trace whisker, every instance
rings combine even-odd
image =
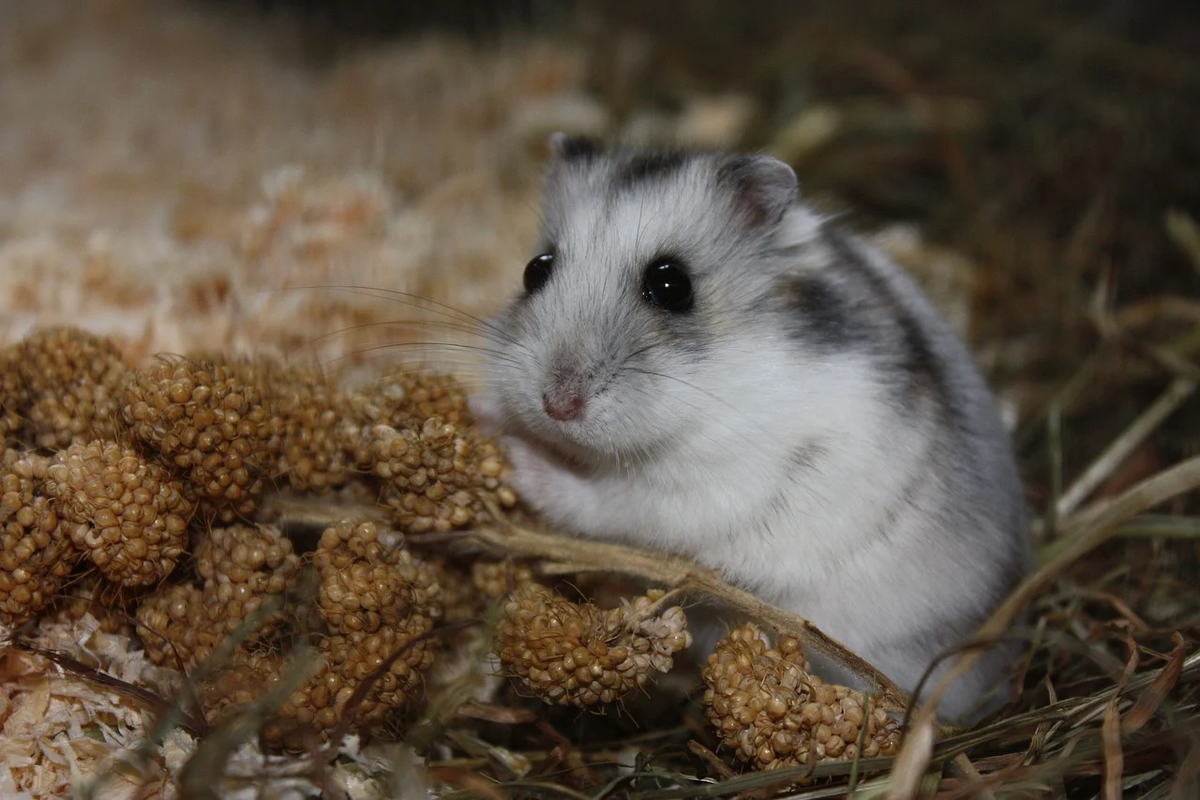
[[[691,389],[696,392],[717,402],[734,412],[740,418],[747,419],[742,410],[726,400],[683,379],[667,374],[632,366],[624,366],[623,369],[650,376],[657,377],[676,382]],[[737,429],[725,423],[731,431],[736,433]],[[766,427],[760,424],[759,428],[766,432]]]
[[[401,351],[408,350],[412,351],[427,350],[434,352],[445,350],[452,352],[462,351],[479,352],[495,356],[498,360],[509,360],[513,364],[517,363],[506,354],[495,351],[489,348],[450,342],[415,342],[411,343],[392,343],[364,348],[359,348],[353,351],[334,358],[324,363],[328,365],[338,363],[360,355],[377,354],[387,351]]]
[[[702,431],[697,432],[693,430],[693,435],[699,435],[715,446],[720,447],[720,443],[712,436]],[[673,396],[675,401],[684,403],[694,410],[701,410],[700,406],[684,398],[677,396]],[[630,388],[649,398],[654,398],[654,396],[646,387],[632,386]],[[728,429],[730,433],[740,436],[740,432],[733,426],[723,420],[720,423]]]
[[[623,369],[633,372],[674,381],[683,385],[699,393],[724,405],[740,415],[743,412],[735,406],[727,401],[712,393],[699,387],[692,383],[678,377],[659,372],[638,367],[628,366],[624,366]]]
[[[380,299],[386,299],[401,304],[442,314],[446,316],[457,315],[459,320],[475,323],[483,329],[493,333],[507,343],[520,346],[512,337],[495,325],[458,308],[423,296],[403,291],[351,284],[328,284],[322,285],[294,286],[263,290],[267,292],[275,292],[324,290],[341,292]]]
[[[403,328],[420,328],[425,326],[434,327],[474,334],[479,333],[473,325],[451,321],[435,320],[385,320],[357,324],[340,328],[309,339],[303,345],[298,345],[289,352],[289,355],[303,348],[315,349],[315,346],[336,336],[355,331],[393,326]]]

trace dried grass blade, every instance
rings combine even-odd
[[[1170,795],[1171,800],[1183,800],[1196,797],[1200,786],[1200,742],[1194,743],[1188,755],[1184,761],[1180,769]]]
[[[1055,507],[1056,516],[1060,519],[1069,515],[1093,492],[1145,441],[1147,437],[1195,391],[1198,383],[1190,378],[1180,377],[1173,381],[1158,399],[1125,429],[1087,468],[1084,472],[1059,498]]]
[[[906,734],[903,746],[897,757],[891,774],[892,786],[887,796],[889,800],[911,800],[917,796],[922,784],[922,780],[928,769],[932,758],[935,735],[935,728],[932,715],[916,721]]]
[[[1166,212],[1164,219],[1164,226],[1169,237],[1188,257],[1197,271],[1200,272],[1200,227],[1190,215],[1178,209],[1171,209]]]
[[[1122,731],[1127,735],[1140,729],[1152,718],[1167,695],[1175,686],[1181,676],[1187,649],[1186,643],[1180,632],[1174,632],[1173,639],[1175,646],[1167,663],[1152,682],[1139,696],[1133,707],[1126,716],[1122,725]]]
[[[1109,503],[1098,513],[1084,515],[1084,519],[1069,526],[1060,538],[1047,547],[1043,564],[1014,590],[977,632],[976,640],[991,641],[1000,638],[1037,593],[1064,569],[1083,555],[1108,540],[1123,522],[1171,498],[1200,487],[1200,457],[1194,457],[1140,483]],[[967,650],[946,673],[914,719],[914,726],[932,720],[941,697],[949,686],[974,665],[982,653],[982,649],[973,648]]]
[[[1103,719],[1102,730],[1104,773],[1103,796],[1104,800],[1121,800],[1121,780],[1124,770],[1124,756],[1122,748],[1120,718],[1118,703],[1119,695],[1114,694],[1106,706]]]

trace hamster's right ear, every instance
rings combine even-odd
[[[719,171],[720,179],[733,188],[737,206],[751,227],[756,228],[775,225],[798,197],[798,180],[793,168],[781,160],[765,155],[735,156],[724,162]]]
[[[549,144],[552,159],[556,161],[567,161],[588,159],[601,153],[601,145],[596,141],[585,136],[557,132],[550,135]]]

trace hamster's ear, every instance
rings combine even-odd
[[[567,161],[590,158],[600,153],[602,147],[596,141],[585,136],[568,134],[563,132],[557,132],[550,135],[549,144],[552,159],[556,161]]]
[[[735,204],[743,213],[750,227],[757,228],[776,224],[798,197],[798,183],[796,174],[788,164],[773,157],[762,155],[732,157],[719,168],[719,179],[731,187],[735,196]]]

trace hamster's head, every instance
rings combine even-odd
[[[551,141],[552,160],[546,177],[543,231],[524,275],[523,292],[493,320],[485,404],[502,432],[531,439],[581,464],[643,457],[729,413],[728,390],[763,343],[762,317],[755,309],[771,290],[769,263],[779,247],[777,234],[798,193],[795,173],[786,164],[765,156],[734,156],[611,148],[558,134]]]

